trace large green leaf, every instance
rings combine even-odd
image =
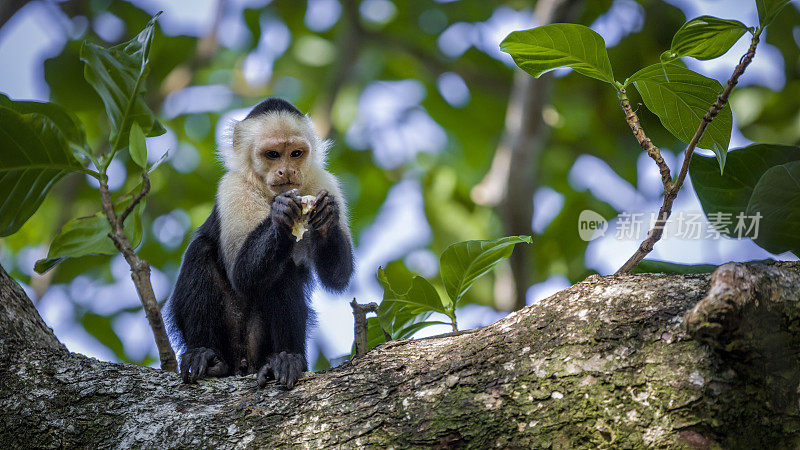
[[[785,5],[789,3],[789,0],[756,0],[756,3],[761,27],[765,27],[769,25]]]
[[[673,38],[670,50],[662,56],[662,60],[688,56],[701,60],[713,59],[724,54],[736,43],[748,29],[744,24],[735,20],[725,20],[710,16],[701,16],[686,22],[676,33]]]
[[[663,126],[676,137],[687,143],[691,141],[703,118],[722,90],[722,86],[718,81],[705,77],[677,64],[654,64],[640,70],[630,77],[629,82],[633,82],[647,107],[658,116]],[[718,159],[720,173],[725,166],[726,155],[730,139],[732,126],[732,114],[730,108],[727,104],[708,126],[698,144],[699,147],[713,150]]]
[[[60,106],[54,103],[31,101],[15,101],[0,92],[0,106],[13,110],[21,114],[36,113],[46,117],[52,121],[53,125],[57,127],[66,140],[77,150],[81,152],[87,152],[88,150],[84,126],[76,116]]]
[[[753,231],[753,240],[763,248],[773,253],[780,253],[791,250],[795,255],[800,255],[800,160],[790,162],[772,167],[762,175],[754,189],[746,209],[746,216],[750,218],[758,217],[758,232]]]
[[[729,151],[725,174],[720,174],[713,158],[694,155],[691,161],[690,172],[691,181],[706,215],[719,232],[729,236],[735,235],[736,216],[746,211],[755,187],[764,174],[773,167],[800,160],[800,147],[769,144],[754,144],[747,147]],[[727,223],[722,218],[730,218],[732,223]]]
[[[597,33],[584,25],[560,23],[537,27],[529,30],[512,32],[500,44],[501,50],[511,55],[518,66],[535,77],[539,77],[541,74],[560,67],[569,67],[584,75],[614,84],[613,73],[603,38]]]
[[[425,321],[432,312],[439,312],[444,314],[451,315],[444,306],[438,293],[432,284],[423,277],[398,270],[394,267],[387,267],[387,269],[379,268],[378,278],[384,289],[384,295],[378,310],[378,316],[383,327],[393,338],[399,338],[402,331],[411,325]]]
[[[149,70],[148,66],[150,49],[157,16],[152,19],[138,36],[127,42],[108,49],[86,42],[80,52],[81,60],[85,62],[84,76],[101,97],[113,129],[109,138],[114,151],[127,146],[131,123],[137,122],[148,136],[156,136],[166,132],[145,102],[143,95],[145,90],[144,80]]]
[[[101,211],[91,216],[74,219],[66,223],[51,244],[46,258],[36,262],[34,269],[41,275],[68,258],[76,258],[89,255],[115,255],[118,251],[109,235],[111,228],[106,217]],[[142,226],[141,215],[145,202],[141,202],[126,219],[124,226],[125,233],[134,248],[138,246],[142,237]],[[116,207],[118,214],[124,209],[125,204],[121,204]]]
[[[455,308],[464,295],[478,278],[490,271],[502,260],[510,256],[516,243],[531,243],[531,236],[510,236],[494,240],[476,240],[459,242],[448,246],[442,254],[440,260],[440,272],[446,290],[452,302],[451,310]]]
[[[14,233],[29,219],[38,208],[53,185],[67,173],[84,170],[69,149],[67,142],[53,121],[42,115],[34,113],[22,114],[4,107],[0,107],[0,203],[0,236],[6,236]]]

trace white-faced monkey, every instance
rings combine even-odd
[[[244,120],[233,125],[232,150],[222,157],[228,171],[220,181],[213,210],[207,220],[197,230],[184,255],[177,282],[169,303],[168,316],[172,333],[183,350],[180,367],[183,381],[189,383],[210,376],[256,373],[259,385],[263,387],[271,377],[290,389],[307,368],[305,353],[306,330],[309,319],[308,303],[313,271],[324,287],[333,291],[343,291],[349,283],[354,268],[351,237],[348,226],[346,206],[336,177],[324,169],[328,144],[317,135],[310,119],[285,99],[269,98],[254,107]],[[316,203],[308,218],[308,230],[299,242],[292,234],[292,228],[302,217],[301,196],[316,195]]]

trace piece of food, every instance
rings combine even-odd
[[[302,196],[300,198],[302,205],[302,215],[300,220],[293,225],[291,234],[295,236],[296,241],[300,241],[307,230],[308,221],[310,212],[313,211],[316,201],[316,196],[310,195]]]

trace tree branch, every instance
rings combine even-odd
[[[354,322],[354,335],[355,357],[360,357],[365,355],[368,350],[368,337],[367,333],[368,329],[368,325],[366,315],[369,312],[377,313],[378,309],[378,303],[372,302],[363,305],[358,303],[355,298],[350,304],[353,310]]]
[[[709,275],[645,274],[590,278],[505,318],[493,325],[446,337],[391,341],[361,357],[331,370],[305,375],[291,392],[271,383],[260,390],[253,376],[203,380],[196,385],[183,385],[177,374],[126,364],[110,364],[47,345],[33,345],[41,339],[56,340],[46,329],[22,290],[0,269],[0,436],[5,447],[206,447],[411,448],[425,447],[528,448],[738,448],[797,448],[800,419],[797,415],[800,337],[796,332],[800,285],[800,262],[746,265],[750,274],[785,288],[786,296],[755,289],[744,324],[782,304],[767,328],[761,318],[748,328],[750,342],[770,341],[773,352],[715,352],[686,334],[682,317],[709,292]]]
[[[665,192],[672,191],[672,180],[669,168],[662,156],[660,151],[646,135],[640,123],[636,112],[632,109],[625,89],[622,87],[619,91],[620,99],[620,103],[626,116],[626,120],[640,145],[656,163],[659,168]]]
[[[119,222],[124,226],[124,222],[128,216],[144,197],[149,193],[150,189],[150,182],[148,174],[146,168],[142,172],[143,186],[139,193],[135,196],[119,217]]]
[[[158,350],[162,369],[173,372],[177,370],[177,362],[166,332],[158,303],[154,293],[150,279],[150,267],[147,262],[138,257],[124,232],[123,219],[132,211],[132,207],[141,200],[149,189],[149,178],[143,173],[145,184],[142,190],[132,201],[119,217],[115,213],[108,186],[106,175],[100,179],[101,204],[112,230],[109,235],[116,247],[123,256],[131,269],[131,276],[137,290],[147,318],[154,335]]]
[[[637,250],[616,273],[619,274],[628,273],[651,252],[656,242],[660,240],[667,222],[671,214],[674,201],[687,176],[692,156],[695,149],[706,128],[727,102],[730,94],[738,82],[739,77],[743,74],[755,55],[756,48],[759,42],[760,30],[753,35],[749,49],[741,59],[727,83],[725,89],[718,96],[715,102],[704,116],[697,130],[685,151],[682,167],[676,180],[669,190],[665,188],[664,199],[658,213],[658,217],[655,224]],[[665,175],[662,167],[662,182]],[[640,134],[644,136],[643,129]],[[624,95],[624,90],[619,91]]]

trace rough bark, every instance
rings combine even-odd
[[[0,269],[0,417],[2,446],[129,447],[346,447],[379,446],[405,447],[638,448],[645,446],[711,448],[797,448],[800,443],[800,415],[798,401],[798,321],[800,301],[800,263],[725,265],[714,275],[667,275],[647,274],[592,277],[487,327],[447,337],[389,342],[353,362],[322,373],[308,374],[291,392],[271,385],[259,390],[252,376],[208,380],[192,386],[182,385],[177,374],[130,365],[106,363],[64,350],[47,330],[29,300],[9,277]]]

